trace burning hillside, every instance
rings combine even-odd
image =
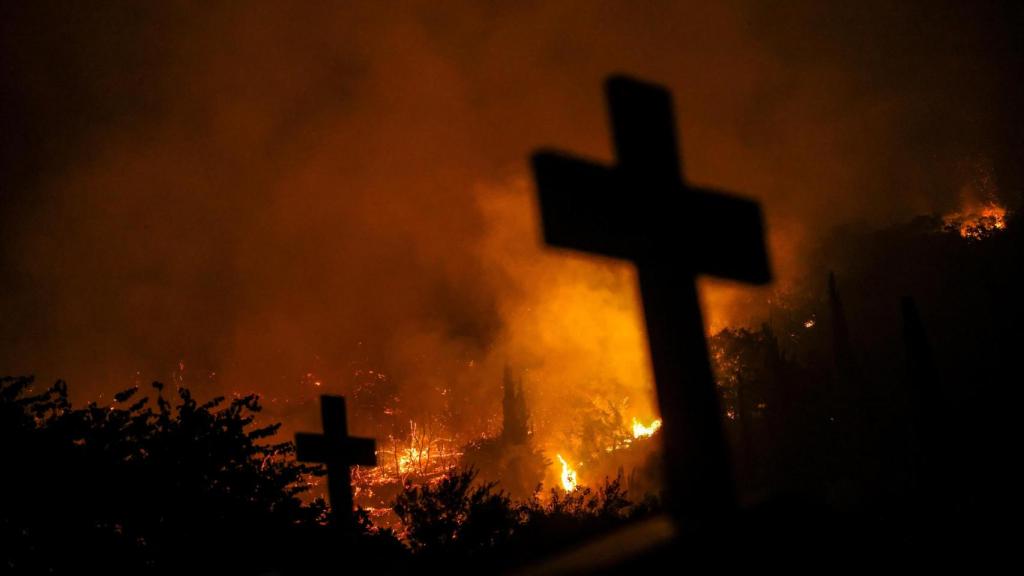
[[[983,158],[977,158],[972,161],[963,162],[965,174],[959,191],[960,207],[942,216],[943,228],[958,233],[962,238],[973,240],[981,240],[995,234],[1006,230],[1009,213],[1006,207],[1000,200],[993,166],[990,160]]]
[[[172,573],[198,558],[277,549],[280,553],[251,572],[315,573],[291,562],[327,545],[307,536],[345,525],[353,496],[380,525],[406,520],[408,549],[447,560],[489,549],[533,519],[552,520],[520,543],[531,552],[581,518],[605,527],[656,494],[681,526],[730,526],[737,507],[794,494],[837,514],[829,519],[865,534],[891,529],[933,545],[932,526],[982,526],[980,510],[1005,510],[998,482],[1011,479],[1013,420],[992,407],[1014,407],[1024,306],[1022,229],[1021,2],[789,2],[524,2],[278,3],[102,2],[5,2],[0,28],[0,375],[34,374],[53,389],[33,391],[31,378],[0,379],[10,489],[0,509],[0,540],[16,542],[32,568],[115,559]],[[785,500],[775,517],[832,537]],[[467,519],[472,500],[506,524],[495,532]],[[612,512],[589,514],[583,493],[604,485]],[[657,84],[612,78],[606,111],[595,91],[616,70]],[[417,534],[411,509],[443,518]],[[306,481],[339,505],[302,499]],[[156,380],[150,406],[130,396]],[[754,289],[705,278],[711,276],[771,285]],[[325,396],[342,405],[341,416],[324,417]]]
[[[475,469],[481,482],[498,482],[502,489],[521,499],[544,498],[553,489],[571,492],[578,486],[595,486],[625,473],[627,486],[640,493],[657,490],[657,468],[650,460],[658,450],[657,434],[662,420],[623,416],[629,404],[627,399],[615,405],[592,398],[588,407],[557,421],[546,421],[534,418],[527,407],[526,399],[533,387],[524,387],[523,378],[506,369],[504,381],[490,386],[496,396],[502,397],[500,410],[491,417],[501,422],[497,432],[479,430],[474,434],[455,434],[437,419],[431,428],[411,422],[403,433],[378,436],[377,467],[355,467],[353,474],[356,503],[368,510],[378,523],[394,523],[389,506],[406,486],[430,485],[461,469]]]
[[[593,486],[621,472],[637,495],[658,492],[657,441],[661,423],[654,405],[642,323],[636,305],[634,270],[613,262],[594,262],[563,254],[549,255],[515,247],[532,225],[527,191],[518,182],[483,198],[481,206],[492,225],[481,250],[493,259],[492,274],[520,287],[499,309],[504,320],[493,352],[449,367],[449,374],[431,373],[421,385],[412,374],[397,378],[369,367],[369,361],[346,377],[324,378],[307,373],[302,384],[312,394],[335,391],[353,398],[353,422],[361,434],[378,438],[378,467],[355,469],[356,500],[382,520],[394,521],[389,505],[405,485],[429,485],[460,468],[473,467],[480,472],[480,481],[495,481],[518,498],[581,486]],[[723,415],[738,451],[755,436],[783,400],[777,387],[797,369],[787,354],[816,357],[827,352],[819,343],[833,329],[828,310],[820,307],[811,282],[786,282],[771,292],[752,292],[742,295],[713,286],[707,289],[712,359],[722,396]],[[966,201],[957,212],[934,218],[943,237],[954,236],[965,248],[1010,228],[1010,212],[992,199],[977,206]],[[930,243],[936,227],[904,230],[905,240],[881,242],[880,247],[898,243],[911,250]],[[756,317],[772,320],[770,332],[745,331]],[[507,354],[524,360],[525,368],[496,367]],[[523,278],[542,278],[546,281],[534,286],[519,284]],[[831,262],[856,262],[855,257],[831,255]],[[854,243],[837,241],[836,246],[873,245],[860,238]],[[934,261],[945,256],[931,253],[919,261]],[[772,382],[765,384],[762,371],[768,369]]]
[[[1006,208],[992,201],[977,205],[968,206],[961,210],[948,214],[942,218],[947,229],[956,230],[964,239],[980,240],[1006,229],[1008,212]]]

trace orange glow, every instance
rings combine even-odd
[[[557,459],[560,461],[562,469],[561,474],[561,481],[562,487],[566,492],[570,492],[576,489],[577,485],[577,473],[561,455],[557,454]]]
[[[1006,208],[992,201],[989,201],[979,205],[969,205],[956,212],[946,215],[943,219],[946,229],[956,229],[962,238],[974,240],[984,239],[999,231],[1006,230],[1006,218],[1008,213]]]
[[[960,191],[961,200],[959,209],[943,216],[943,225],[946,230],[958,232],[961,237],[968,240],[982,240],[1006,229],[1007,225],[1008,209],[998,201],[998,191],[991,161],[982,157],[968,164],[969,174],[962,185]]]
[[[410,476],[414,476],[423,481],[430,481],[442,475],[455,466],[462,454],[451,439],[429,433],[410,420],[408,438],[389,437],[386,441],[380,443],[377,451],[378,465],[373,467],[358,467],[353,471],[354,485],[366,488],[404,481]]]
[[[647,437],[651,437],[662,425],[662,421],[658,419],[653,420],[650,425],[645,425],[635,417],[632,419],[632,430],[633,438],[636,439]]]

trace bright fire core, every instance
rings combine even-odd
[[[577,473],[561,455],[562,454],[557,454],[557,458],[561,464],[561,484],[563,489],[567,492],[573,491],[577,486]]]

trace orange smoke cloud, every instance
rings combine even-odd
[[[610,71],[625,71],[668,85],[676,97],[687,175],[695,183],[735,190],[765,202],[774,268],[782,282],[802,272],[802,256],[823,230],[851,219],[885,220],[956,205],[952,160],[976,154],[999,140],[1000,33],[953,12],[928,18],[892,18],[886,4],[840,7],[825,15],[813,2],[768,12],[755,3],[596,4],[577,0],[546,3],[410,2],[392,10],[375,2],[295,8],[278,3],[212,4],[200,11],[176,2],[127,9],[114,3],[75,11],[65,3],[31,2],[10,9],[1,25],[6,126],[0,151],[3,192],[0,311],[0,372],[68,378],[77,400],[96,398],[140,381],[177,379],[204,394],[256,390],[267,396],[271,416],[311,428],[317,411],[299,403],[325,392],[351,393],[370,371],[405,401],[393,407],[393,433],[409,430],[409,420],[446,419],[466,434],[493,429],[504,363],[524,370],[537,427],[552,426],[560,404],[589,401],[597,393],[647,419],[656,416],[633,272],[628,265],[542,249],[525,159],[539,145],[553,145],[609,161],[609,140],[599,84]],[[757,322],[770,293],[708,283],[704,292],[708,327]],[[971,49],[946,50],[951,35]]]

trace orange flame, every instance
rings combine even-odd
[[[651,437],[662,425],[662,421],[658,419],[653,420],[650,425],[645,425],[635,417],[632,419],[632,430],[633,438],[636,439],[647,437]]]
[[[561,482],[563,489],[567,492],[572,492],[577,486],[577,473],[560,454],[556,454],[557,458],[560,462],[562,467],[561,476]]]
[[[946,228],[957,230],[962,238],[966,239],[979,240],[990,236],[995,233],[1006,229],[1006,222],[1007,212],[1006,208],[994,202],[990,201],[980,205],[967,206],[959,211],[946,215],[943,219]]]

